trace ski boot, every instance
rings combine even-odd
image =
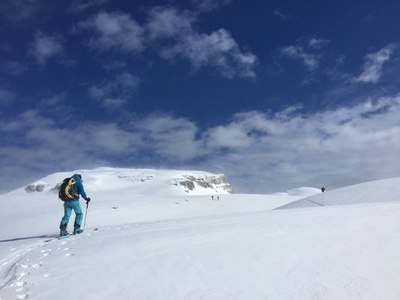
[[[82,229],[78,228],[79,229],[75,229],[73,232],[74,235],[82,233],[84,231]]]
[[[67,224],[60,224],[60,237],[64,237],[69,235],[69,232],[67,230]]]
[[[74,235],[82,233],[83,231],[84,230],[80,229],[80,225],[76,224],[74,224],[74,229],[73,233]]]
[[[68,231],[64,230],[61,230],[60,233],[60,237],[64,237],[69,235]]]

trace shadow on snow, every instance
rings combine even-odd
[[[24,240],[35,239],[48,238],[52,238],[60,236],[57,234],[58,235],[54,234],[56,235],[42,235],[34,236],[24,237],[9,239],[0,240],[0,243],[7,242],[19,241]]]

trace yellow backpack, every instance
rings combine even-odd
[[[59,192],[59,197],[62,201],[66,201],[71,200],[75,198],[79,198],[78,190],[77,189],[76,185],[76,181],[74,178],[70,177],[63,179],[63,182],[60,187]]]

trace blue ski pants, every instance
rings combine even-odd
[[[62,219],[60,224],[60,228],[65,230],[68,224],[71,215],[73,209],[75,213],[75,219],[74,226],[75,228],[79,228],[82,222],[83,215],[79,200],[69,200],[64,202],[64,215]]]

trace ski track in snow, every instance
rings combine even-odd
[[[15,294],[18,299],[24,299],[28,298],[29,294],[29,290],[27,287],[27,279],[32,269],[38,268],[42,266],[42,262],[32,262],[31,254],[36,252],[34,251],[43,247],[43,242],[37,242],[26,247],[22,246],[21,245],[21,249],[16,249],[12,248],[9,250],[13,251],[12,256],[1,261],[0,270],[0,291],[7,288],[15,291]],[[49,249],[45,249],[40,252],[44,255],[41,257],[47,257]]]
[[[88,233],[85,233],[80,236],[70,236],[62,238],[55,237],[51,238],[44,238],[34,243],[26,245],[22,245],[17,248],[13,247],[9,249],[12,253],[9,258],[3,259],[0,263],[0,290],[6,299],[11,299],[13,294],[14,294],[17,299],[27,299],[30,295],[29,281],[30,275],[38,270],[38,269],[46,266],[46,260],[49,256],[53,255],[67,258],[75,255],[72,248],[69,244],[74,243],[85,235],[87,238],[92,234]],[[44,277],[49,279],[50,275],[46,273]]]

